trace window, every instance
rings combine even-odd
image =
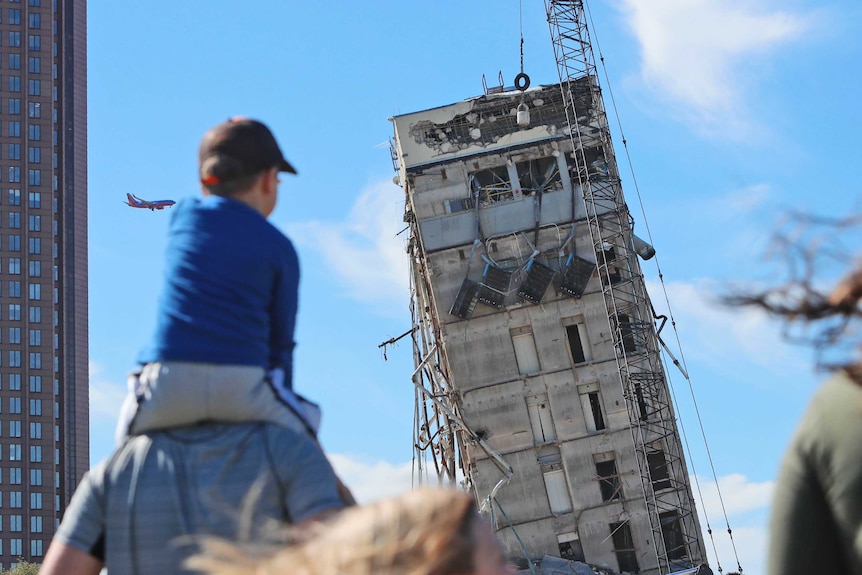
[[[30,544],[31,542],[31,557],[39,557],[43,556],[43,541],[40,539],[31,539]]]
[[[637,561],[635,546],[633,540],[630,527],[627,521],[619,523],[610,523],[611,538],[612,538],[620,572],[626,572],[635,573],[639,572],[639,567]]]
[[[20,320],[20,304],[9,304],[9,320]]]
[[[22,478],[21,472],[21,468],[9,468],[9,476],[10,478],[9,483],[13,485],[19,485],[22,483],[21,476]]]
[[[604,454],[598,454],[594,456],[597,477],[603,501],[609,501],[622,499],[622,488],[613,453],[606,453]]]
[[[659,514],[663,538],[668,559],[671,560],[676,560],[684,558],[687,554],[685,543],[677,511],[667,511]]]
[[[640,419],[644,421],[648,420],[652,414],[651,408],[647,399],[647,395],[650,391],[650,379],[641,376],[637,377],[633,373],[631,379],[631,383],[634,389],[635,400],[640,414]],[[645,395],[645,387],[647,392]]]
[[[18,31],[9,31],[9,47],[20,47],[21,43],[21,33]]]
[[[21,420],[9,420],[9,438],[21,438]]]
[[[532,331],[530,327],[511,329],[511,335],[519,371],[520,374],[527,375],[538,373],[540,369],[539,361]]]
[[[20,376],[21,378],[20,372],[15,374],[9,374],[9,386],[10,390],[14,390],[21,391],[21,381]]]
[[[41,192],[29,191],[29,208],[41,208]],[[19,194],[20,196],[20,191]]]
[[[19,183],[21,180],[21,168],[18,166],[10,166],[8,169],[9,183]]]
[[[549,502],[552,513],[557,514],[562,514],[571,512],[573,508],[566,481],[565,474],[560,464],[552,464],[554,465],[543,466],[543,476]]]
[[[10,53],[8,59],[9,69],[15,70],[19,70],[21,66],[20,65],[20,54]]]
[[[637,353],[637,347],[633,330],[634,324],[628,315],[620,313],[618,316],[618,325],[620,332],[621,340],[624,351],[628,353]]]
[[[9,92],[21,92],[20,76],[14,75],[9,75],[7,80],[8,88]]]
[[[30,57],[28,60],[28,71],[31,73],[41,73],[41,59],[38,57]]]
[[[20,106],[21,102],[20,98],[8,98],[8,113],[11,115],[16,115],[20,114]]]
[[[29,272],[29,277],[41,277],[41,262],[37,260],[31,260],[28,262]]]
[[[571,359],[573,364],[579,364],[592,361],[593,358],[585,323],[582,317],[575,318],[567,318],[562,321],[565,328]]]
[[[21,397],[9,397],[9,414],[21,414]]]
[[[29,28],[34,29],[39,29],[41,26],[41,14],[38,12],[30,12],[29,15]]]
[[[29,367],[32,369],[41,369],[42,365],[41,356],[41,352],[29,352]],[[41,415],[41,400],[31,400],[31,415]],[[32,401],[36,401],[40,403],[38,403],[39,413],[32,413],[33,406]]]
[[[29,250],[29,254],[41,254],[41,238],[36,237],[36,238],[31,237],[28,241]]]
[[[29,308],[29,321],[32,323],[41,323],[41,308],[36,306]]]
[[[558,542],[558,546],[561,558],[571,561],[576,561],[585,562],[585,557],[582,546],[580,542],[578,534],[575,532],[569,532],[557,536]]]
[[[9,158],[15,160],[20,160],[21,157],[20,152],[20,144],[9,144]],[[20,199],[18,204],[15,205],[20,205]],[[19,198],[20,196],[20,189],[19,191]],[[14,190],[10,190],[10,193]]]
[[[8,236],[7,249],[13,252],[17,252],[21,251],[21,238],[20,234],[11,234]]]
[[[530,396],[526,398],[528,412],[535,443],[540,444],[551,442],[555,440],[556,436],[551,415],[547,394],[539,394],[541,395]]]
[[[30,486],[42,486],[42,469],[31,469],[30,474]]]
[[[29,344],[32,346],[41,346],[41,330],[37,329],[30,329],[29,332]]]
[[[651,481],[655,491],[670,488],[671,484],[667,462],[663,451],[652,451],[647,453],[647,459]]]
[[[41,148],[37,147],[28,147],[28,158],[29,162],[34,163],[41,163]]]
[[[586,427],[589,432],[599,431],[606,428],[603,412],[602,402],[598,383],[579,385],[578,390]]]
[[[8,19],[10,24],[19,25],[21,24],[21,9],[9,9],[8,14]]]
[[[29,35],[29,49],[32,51],[40,51],[41,47],[41,37],[38,35]]]
[[[30,446],[30,463],[38,463],[42,462],[42,446],[38,445]]]
[[[20,491],[14,491],[9,493],[10,508],[18,509],[22,507],[22,495]]]
[[[601,263],[607,263],[607,275],[611,284],[616,284],[622,279],[619,268],[613,263],[616,259],[616,255],[614,247],[607,244],[604,250],[602,253],[603,257],[599,258],[599,267],[601,270]]]
[[[28,225],[30,231],[41,231],[41,215],[35,215],[31,214],[28,219]]]
[[[20,297],[20,281],[10,281],[8,285],[9,287],[9,297]]]
[[[17,275],[21,273],[20,270],[20,258],[9,258],[9,263],[8,265],[9,273],[13,275]]]
[[[30,422],[30,439],[42,439],[42,426],[41,422]],[[36,446],[31,446],[31,462],[32,460],[32,451]]]
[[[17,557],[22,555],[22,541],[19,537],[18,539],[9,539],[10,546],[9,544],[10,549],[9,552],[13,557]]]
[[[9,444],[9,461],[22,461],[22,455],[21,444]]]
[[[37,393],[42,391],[42,377],[39,375],[29,375],[29,391],[32,393]],[[38,333],[40,333],[39,330],[32,330]]]

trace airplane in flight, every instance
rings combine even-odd
[[[137,197],[127,192],[127,202],[123,202],[127,205],[134,208],[147,208],[151,210],[161,210],[167,207],[173,206],[176,202],[173,200],[166,200],[148,201]]]

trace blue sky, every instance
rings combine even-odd
[[[515,0],[320,2],[207,0],[128,2],[93,0],[89,3],[90,336],[92,460],[110,454],[114,421],[134,357],[152,331],[168,214],[123,207],[126,191],[151,200],[196,195],[196,147],[208,127],[237,113],[262,119],[270,125],[300,176],[284,179],[273,222],[294,239],[301,256],[302,278],[296,366],[297,388],[324,405],[323,443],[360,497],[367,500],[409,487],[413,404],[411,351],[406,341],[382,356],[377,344],[409,329],[407,271],[401,235],[402,191],[392,183],[388,116],[436,107],[481,94],[483,73],[492,86],[501,70],[509,86],[519,69],[519,2]],[[661,286],[654,262],[644,264],[655,306],[661,312],[672,311],[679,334],[664,337],[689,368],[691,387],[675,370],[670,371],[687,435],[722,567],[733,571],[736,561],[723,534],[726,529],[699,431],[704,429],[742,566],[753,575],[762,572],[766,517],[780,455],[821,375],[814,373],[810,351],[784,343],[778,327],[756,312],[723,309],[714,299],[731,281],[770,282],[781,268],[762,258],[781,215],[789,208],[836,215],[859,209],[860,187],[853,175],[862,120],[857,85],[862,45],[856,29],[862,6],[848,0],[754,0],[729,6],[719,0],[594,0],[590,5],[594,33],[606,61],[605,95],[613,95],[632,160],[634,178],[625,162],[618,123],[612,118],[625,192],[640,236],[650,235],[665,284]],[[525,70],[537,85],[558,80],[542,1],[523,0]]]

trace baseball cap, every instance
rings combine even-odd
[[[293,166],[285,159],[270,129],[263,122],[243,117],[235,117],[210,129],[202,138],[199,149],[199,159],[200,179],[206,185],[215,185],[258,173],[276,166],[280,172],[297,173]]]

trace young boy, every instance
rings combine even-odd
[[[315,436],[320,417],[317,407],[292,392],[292,360],[299,277],[298,257],[290,240],[266,220],[275,208],[280,172],[297,173],[283,155],[272,133],[263,123],[245,118],[233,118],[206,132],[199,147],[199,173],[203,197],[183,200],[172,210],[166,258],[165,280],[159,304],[155,336],[137,358],[143,369],[129,377],[130,393],[124,404],[117,430],[118,442],[128,435],[210,421],[230,422],[267,421]]]

